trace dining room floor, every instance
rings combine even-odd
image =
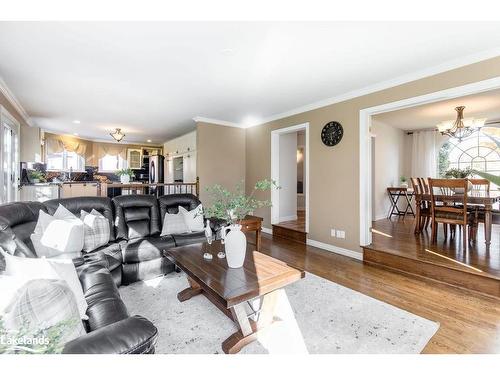
[[[484,241],[484,225],[479,223],[477,241],[469,243],[467,248],[463,248],[461,237],[458,231],[454,238],[444,236],[442,224],[439,226],[437,242],[431,243],[431,227],[419,234],[414,234],[415,220],[411,217],[404,218],[383,219],[372,222],[372,241],[371,248],[395,254],[400,256],[441,265],[458,270],[495,278],[500,280],[500,225],[492,225],[491,245],[488,251]]]

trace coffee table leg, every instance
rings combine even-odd
[[[227,354],[237,354],[243,347],[256,340],[259,331],[270,325],[273,321],[279,290],[276,290],[267,294],[262,297],[262,303],[257,323],[251,322],[248,317],[245,308],[246,302],[232,307],[231,310],[234,320],[239,325],[239,330],[232,335],[222,343],[222,349]]]
[[[183,290],[177,294],[177,297],[180,302],[183,302],[192,298],[192,297],[202,293],[202,290],[199,284],[189,277],[187,277],[188,281],[190,285],[189,287]]]

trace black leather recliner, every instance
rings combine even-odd
[[[120,245],[122,250],[123,262],[122,267],[123,283],[128,284],[140,280],[151,278],[174,271],[175,266],[169,259],[163,256],[164,250],[177,246],[171,236],[160,237],[162,220],[159,215],[158,202],[155,196],[143,195],[123,195],[113,198],[113,204],[116,210],[115,217],[116,240],[121,240]]]
[[[82,258],[74,261],[88,306],[87,334],[66,344],[63,353],[153,353],[158,333],[156,327],[148,320],[139,316],[130,316],[118,293],[118,286],[170,273],[176,267],[164,254],[165,249],[206,240],[203,232],[160,237],[165,212],[176,213],[180,205],[191,211],[201,203],[196,196],[189,194],[175,194],[161,197],[157,199],[153,196],[141,195],[129,195],[116,197],[112,199],[105,197],[81,197],[51,200],[43,203],[33,202],[19,202],[0,205],[0,245],[18,256],[36,257],[36,253],[30,238],[35,228],[40,209],[52,215],[60,204],[79,217],[81,209],[89,212],[94,208],[110,221],[110,236],[108,244],[88,254],[82,254]],[[212,231],[217,234],[222,222],[218,220],[211,220]],[[3,270],[3,259],[0,259],[0,270]]]

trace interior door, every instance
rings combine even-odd
[[[18,176],[19,154],[19,145],[18,124],[2,109],[0,118],[1,120],[1,165],[2,169],[1,178],[1,202],[4,203],[12,202],[17,200],[17,186]]]

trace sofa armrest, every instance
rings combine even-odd
[[[136,315],[91,332],[85,335],[66,343],[63,352],[65,354],[145,354],[154,353],[154,349],[158,334],[157,328],[146,318]]]

